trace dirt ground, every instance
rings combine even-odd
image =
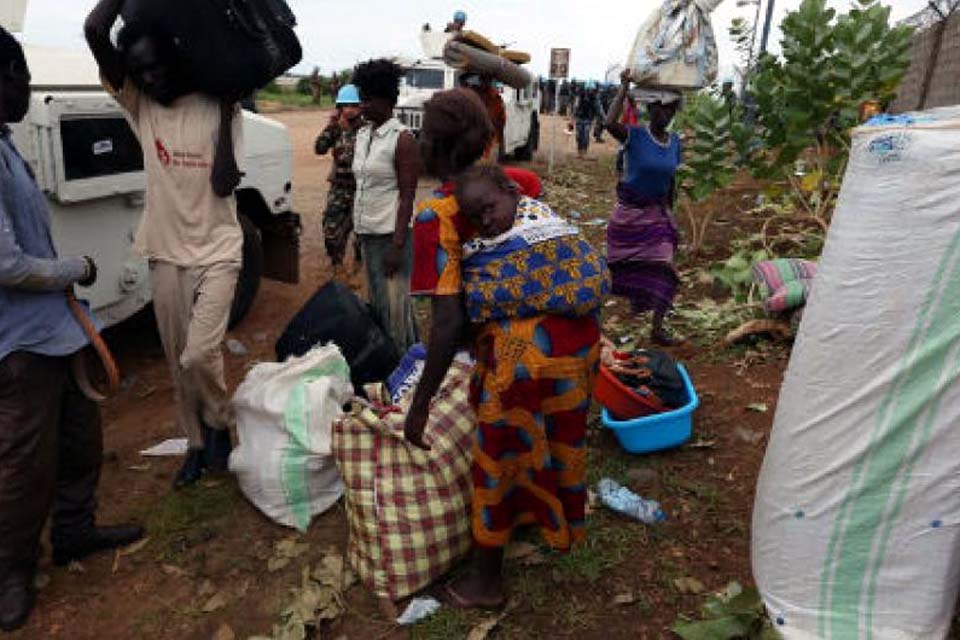
[[[27,628],[10,639],[61,638],[75,640],[114,638],[209,639],[220,630],[221,638],[253,636],[270,634],[305,566],[313,566],[329,548],[344,549],[347,525],[341,505],[318,518],[303,541],[310,549],[283,569],[267,570],[276,543],[294,534],[270,522],[244,500],[232,480],[209,481],[193,490],[175,493],[170,488],[179,460],[142,458],[137,452],[167,438],[176,437],[171,387],[149,312],[112,331],[109,336],[124,372],[123,392],[103,407],[107,457],[100,492],[100,520],[105,523],[135,519],[150,527],[150,542],[128,554],[104,554],[64,570],[43,563],[38,607]],[[628,483],[643,495],[661,500],[669,516],[665,524],[649,527],[622,520],[598,509],[591,516],[587,544],[568,556],[549,555],[535,566],[510,566],[508,587],[516,604],[491,638],[670,638],[669,627],[681,614],[695,614],[704,597],[677,589],[677,578],[695,577],[710,591],[734,581],[750,584],[749,529],[754,487],[787,356],[785,347],[727,350],[689,345],[676,351],[692,373],[701,397],[693,445],[653,456],[624,455],[610,433],[596,427],[590,434],[591,481],[608,475]],[[295,207],[304,217],[302,281],[298,286],[264,282],[252,313],[231,336],[247,346],[247,356],[225,355],[231,389],[255,362],[272,359],[274,342],[289,319],[330,275],[319,231],[329,160],[313,156],[313,140],[328,118],[323,112],[299,111],[273,114],[290,128],[295,148]],[[590,161],[572,160],[573,139],[561,131],[557,135],[558,172],[547,183],[549,200],[565,214],[575,207],[584,220],[606,217],[613,199],[612,141],[592,149]],[[355,639],[407,637],[379,612],[375,600],[359,585],[347,594],[347,614],[319,637]],[[408,633],[417,638],[463,638],[478,617],[447,611]],[[604,311],[610,335],[636,340],[644,324],[619,302],[612,302]],[[548,120],[537,167],[543,171],[551,139]],[[603,243],[602,225],[588,231],[599,247]],[[712,239],[718,254],[730,238],[725,234]],[[691,283],[680,296],[702,295]],[[351,270],[346,278],[357,287],[360,279]],[[727,235],[738,230],[721,225]]]

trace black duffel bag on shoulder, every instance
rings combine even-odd
[[[138,21],[146,25],[156,25],[159,31],[172,37],[180,57],[181,66],[188,75],[191,87],[213,96],[236,98],[248,95],[268,84],[302,60],[302,48],[294,30],[296,18],[284,0],[126,0],[123,12],[124,22]]]

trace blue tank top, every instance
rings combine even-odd
[[[671,133],[668,144],[664,145],[656,141],[646,126],[628,127],[628,138],[625,146],[626,162],[626,173],[623,182],[641,195],[655,199],[667,196],[677,169],[681,163],[681,148],[679,136]]]

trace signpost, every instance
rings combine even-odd
[[[560,81],[569,78],[570,48],[555,48],[551,49],[549,78],[554,81],[553,116],[558,115],[559,91]],[[557,135],[557,125],[554,121],[552,129],[549,163],[549,172],[552,174],[555,164],[556,141]]]

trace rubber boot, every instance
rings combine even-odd
[[[203,431],[205,446],[206,467],[209,473],[217,475],[222,475],[229,472],[229,458],[232,451],[232,443],[230,431],[227,429],[214,429],[204,426]]]

